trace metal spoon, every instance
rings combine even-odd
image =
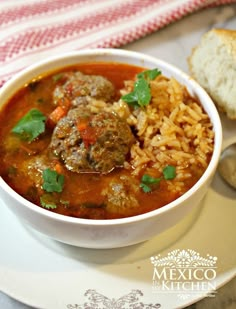
[[[227,183],[232,187],[235,189],[236,189],[236,143],[233,143],[224,149],[221,155],[220,160],[218,167],[219,174],[221,175],[221,176],[225,181]]]

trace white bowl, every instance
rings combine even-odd
[[[139,53],[129,51],[114,49],[95,49],[74,52],[53,57],[33,65],[22,71],[4,85],[0,91],[0,109],[5,104],[12,95],[26,83],[41,74],[79,63],[94,61],[120,62],[148,68],[158,67],[165,76],[174,78],[186,86],[190,94],[198,99],[211,119],[215,135],[214,150],[211,160],[205,172],[198,182],[188,191],[178,199],[159,209],[137,216],[126,218],[110,220],[98,220],[84,219],[69,217],[57,214],[36,206],[22,197],[9,187],[7,183],[0,177],[0,191],[1,197],[7,207],[20,219],[38,231],[52,238],[68,244],[90,248],[111,248],[127,246],[147,240],[175,225],[199,205],[200,200],[204,197],[209,187],[217,167],[221,150],[222,140],[222,131],[221,124],[218,113],[212,101],[205,91],[191,78],[173,66],[161,60]]]

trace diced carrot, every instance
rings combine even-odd
[[[57,162],[54,167],[54,169],[58,174],[62,174],[63,173],[63,169],[60,163]]]
[[[60,106],[57,106],[51,113],[49,116],[49,118],[52,122],[56,124],[60,119],[66,115],[67,111]]]

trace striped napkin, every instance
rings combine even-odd
[[[236,2],[235,0],[122,0],[4,0],[0,0],[0,86],[13,75],[21,70],[25,67],[47,57],[60,53],[87,48],[92,48],[119,47],[140,38],[157,30],[193,12],[203,8]]]

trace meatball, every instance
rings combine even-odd
[[[53,100],[56,105],[63,100],[67,99],[71,102],[73,106],[77,106],[85,100],[86,96],[89,96],[99,100],[104,100],[102,101],[108,102],[111,100],[114,94],[114,87],[112,83],[108,80],[102,76],[90,75],[86,75],[80,72],[65,72],[59,81],[59,83],[54,90],[53,95]]]
[[[53,156],[52,153],[47,150],[46,150],[40,154],[38,154],[35,156],[33,156],[23,162],[19,171],[25,175],[27,175],[28,179],[35,185],[39,190],[42,186],[43,181],[42,176],[43,171],[48,168],[52,170],[55,168],[55,165],[60,163],[58,159]]]
[[[76,172],[93,172],[108,173],[116,167],[122,167],[130,148],[134,141],[134,138],[130,128],[126,122],[114,113],[105,111],[92,112],[87,105],[79,105],[78,107],[70,110],[67,115],[59,121],[54,130],[50,146],[54,153],[62,159],[67,169]]]
[[[118,214],[122,216],[130,216],[134,215],[138,212],[139,208],[139,203],[137,199],[137,192],[140,190],[138,180],[129,176],[124,175],[117,178],[112,179],[108,186],[102,191],[102,195],[103,195],[105,199],[106,209],[109,213],[113,213]]]

